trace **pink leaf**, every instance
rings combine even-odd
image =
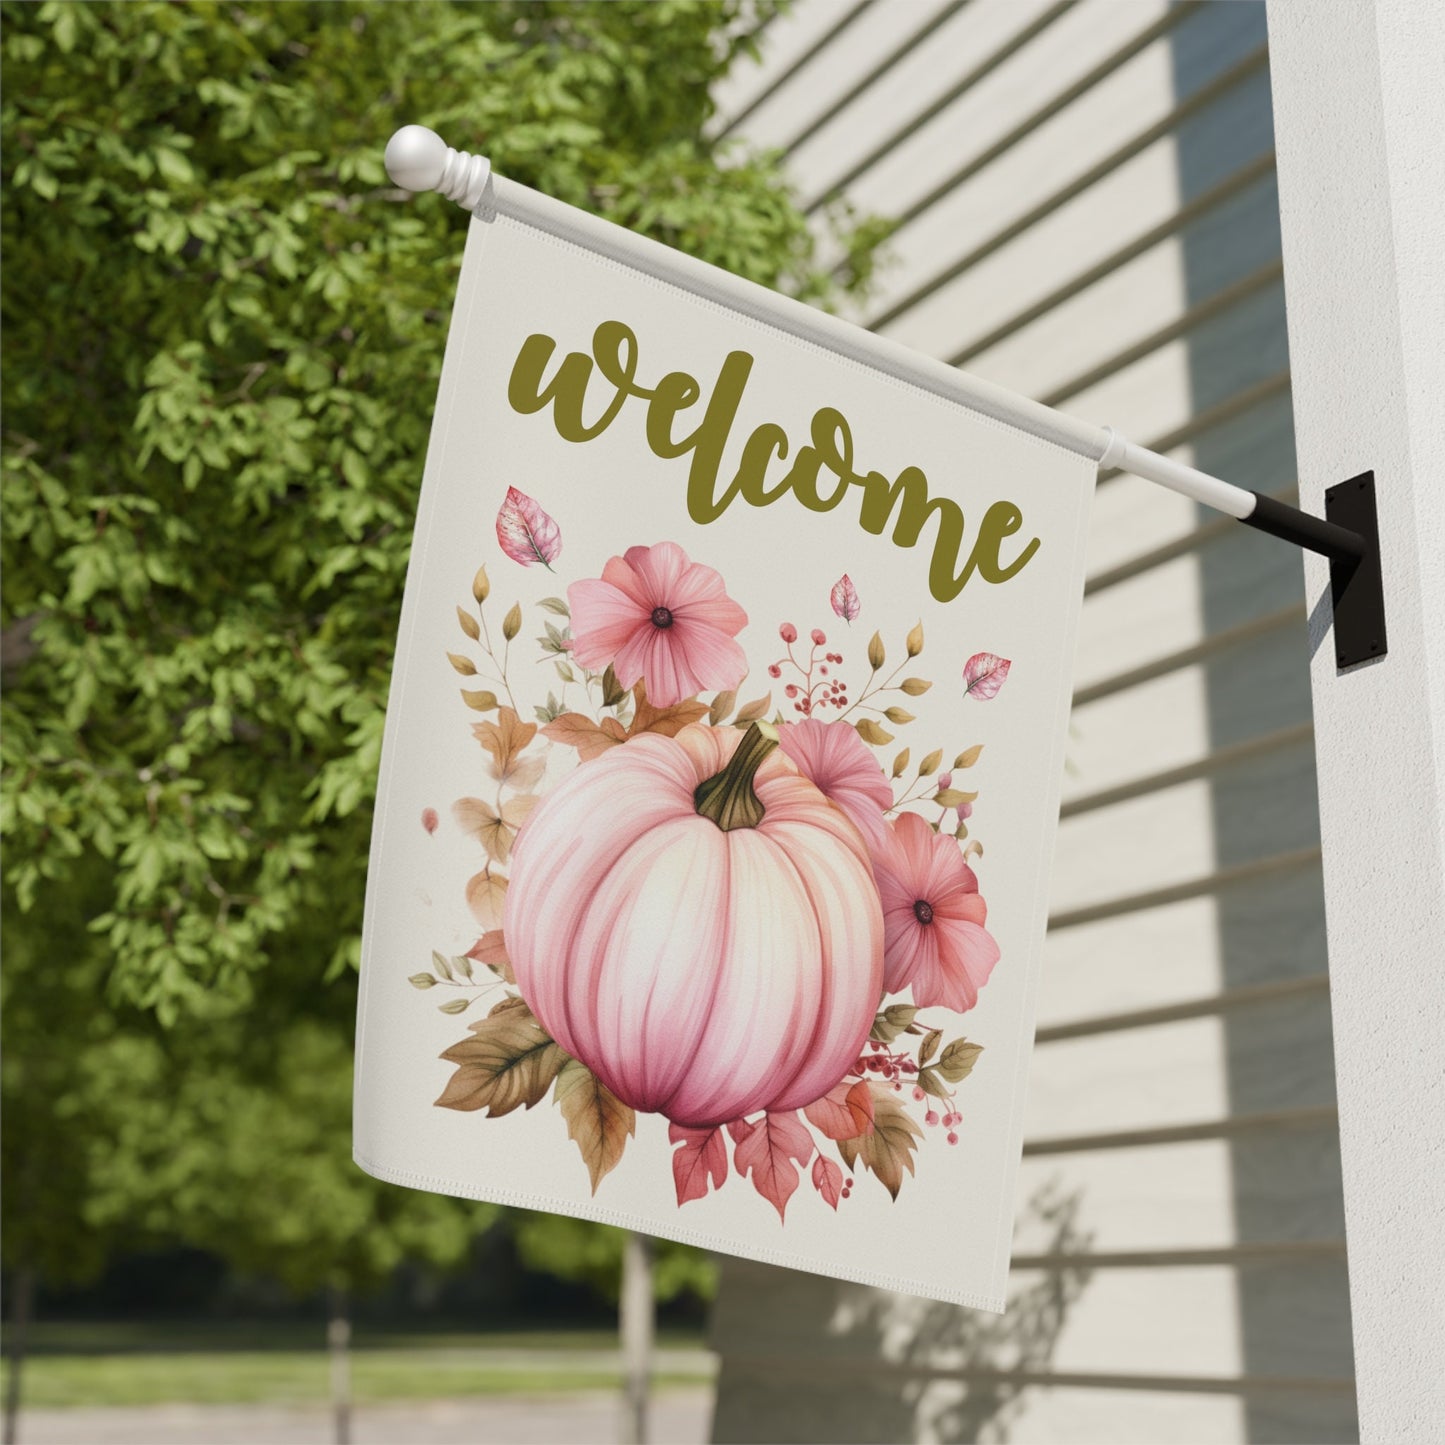
[[[781,1220],[785,1219],[786,1204],[799,1184],[798,1165],[804,1165],[815,1150],[813,1139],[803,1122],[795,1112],[767,1114],[736,1147],[735,1159],[740,1173],[745,1175],[751,1172],[754,1186],[778,1211]]]
[[[873,1122],[873,1108],[871,1092],[866,1082],[849,1083],[845,1080],[803,1110],[807,1119],[827,1137],[834,1140],[854,1139],[868,1132]]]
[[[966,684],[965,696],[973,696],[981,700],[991,699],[997,695],[1007,677],[1012,662],[993,653],[980,652],[969,659],[964,669],[963,677]]]
[[[740,1118],[730,1122],[725,1126],[735,1143],[740,1143],[744,1140],[753,1132],[755,1125],[749,1122],[744,1118]]]
[[[421,816],[422,826],[429,835],[434,834],[439,824],[439,816],[436,809],[429,807],[423,809]]]
[[[813,1165],[811,1176],[813,1184],[828,1205],[836,1210],[842,1192],[843,1174],[839,1165],[819,1154]]]
[[[728,1170],[726,1137],[722,1128],[696,1129],[670,1123],[668,1134],[670,1143],[681,1143],[682,1147],[673,1153],[672,1162],[678,1205],[707,1195],[710,1178],[714,1187],[719,1188],[726,1182]]]
[[[541,508],[535,500],[511,486],[497,517],[496,530],[499,543],[510,558],[525,566],[539,562],[548,567],[562,551],[560,530],[554,519]]]
[[[861,610],[861,604],[857,589],[846,572],[833,587],[830,594],[832,608],[836,615],[850,623],[857,618]]]
[[[508,982],[515,983],[515,978],[511,963],[505,947],[504,935],[500,929],[495,929],[485,933],[466,953],[466,957],[490,967]]]

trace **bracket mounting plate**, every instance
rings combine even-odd
[[[1365,540],[1365,551],[1359,559],[1330,560],[1334,642],[1337,666],[1343,669],[1387,654],[1387,642],[1374,471],[1368,471],[1328,489],[1325,494],[1325,516],[1328,521],[1360,534]]]

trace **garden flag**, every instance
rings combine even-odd
[[[354,1150],[363,1169],[402,1185],[579,1216],[746,1257],[985,1309],[1002,1310],[1094,462],[973,410],[951,369],[493,176],[472,217],[427,459],[387,718],[369,874],[358,1033]]]

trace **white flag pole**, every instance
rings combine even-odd
[[[1386,649],[1372,478],[1355,478],[1337,488],[1348,527],[1316,517],[1130,442],[1112,427],[1093,425],[876,336],[868,335],[869,362],[897,376],[1100,464],[1153,482],[1240,521],[1331,559],[1340,666],[1385,654]],[[395,132],[385,149],[385,167],[394,184],[412,192],[437,191],[467,209],[514,215],[598,251],[645,266],[650,248],[667,251],[670,277],[680,276],[700,293],[755,315],[760,288],[493,174],[487,159],[448,147],[439,135],[423,126],[409,125]],[[849,356],[859,352],[859,328],[784,297],[767,292],[768,319],[777,325],[780,315],[792,331]]]

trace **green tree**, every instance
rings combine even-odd
[[[455,206],[405,197],[385,180],[380,153],[394,127],[420,121],[515,178],[756,280],[823,303],[866,285],[878,227],[835,216],[830,268],[772,156],[720,148],[705,136],[712,86],[747,47],[746,30],[772,8],[736,0],[579,3],[48,4],[3,4],[3,65],[3,539],[3,765],[6,1167],[36,1181],[6,1198],[6,1259],[49,1272],[104,1246],[106,1227],[145,1228],[210,1243],[304,1287],[318,1276],[362,1278],[406,1254],[453,1257],[461,1219],[455,1200],[405,1206],[350,1166],[344,1107],[368,838],[388,676],[423,456],[465,221]],[[284,1174],[295,1207],[273,1211],[275,1179]]]

